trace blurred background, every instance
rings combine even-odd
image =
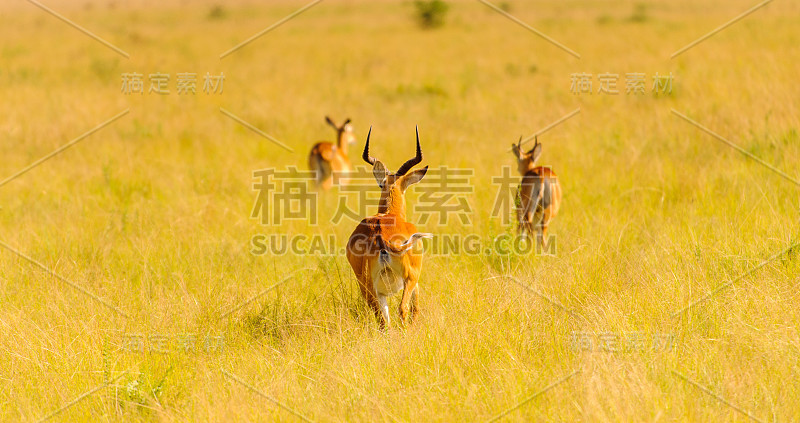
[[[0,366],[0,421],[39,420],[99,385],[103,388],[59,413],[57,419],[149,421],[222,420],[294,420],[289,408],[313,421],[398,421],[487,419],[519,404],[507,420],[588,421],[735,421],[746,417],[674,374],[684,375],[762,420],[799,420],[797,282],[798,200],[800,35],[798,2],[773,1],[673,58],[673,54],[759,4],[746,1],[520,1],[322,1],[237,49],[240,44],[311,3],[300,1],[19,1],[0,3],[0,242],[0,347],[7,358]],[[497,253],[436,255],[426,259],[421,282],[423,317],[413,327],[381,333],[362,303],[343,254],[251,254],[254,234],[321,235],[341,248],[357,222],[330,223],[341,192],[320,194],[321,222],[292,221],[266,226],[253,217],[255,169],[305,167],[312,144],[336,137],[323,117],[352,119],[358,141],[351,154],[355,164],[369,126],[373,126],[371,152],[394,170],[414,153],[414,126],[419,126],[426,166],[471,169],[468,225],[456,219],[417,226],[438,236],[476,234],[484,244],[516,229],[491,213],[498,196],[508,195],[491,182],[508,165],[515,176],[510,144],[541,131],[542,164],[553,167],[564,190],[563,208],[551,227],[559,246],[555,256]],[[675,347],[622,352],[596,345],[588,350],[570,343],[575,332],[674,336]],[[174,344],[185,334],[225,338],[223,349],[187,351]],[[17,177],[8,178],[114,117],[113,121]],[[180,73],[196,73],[196,93],[178,93],[177,80]],[[168,94],[150,92],[150,74],[169,74]],[[645,74],[644,93],[626,93],[626,74]],[[123,84],[131,74],[142,74],[143,92],[126,93]],[[528,403],[527,397],[578,369],[580,373]],[[205,75],[225,77],[221,92],[204,92]],[[600,92],[602,74],[616,76],[618,94]],[[672,75],[670,93],[653,90],[654,76]],[[589,93],[574,89],[576,74],[588,74],[593,84]],[[230,372],[283,404],[271,402],[220,371]],[[715,296],[677,317],[673,313],[712,291]],[[171,349],[153,352],[153,336],[168,336]],[[128,348],[131,334],[145,339],[143,352]],[[92,33],[99,41],[57,18],[55,13]],[[264,291],[298,270],[303,276]],[[409,205],[421,200],[413,188],[406,194]]]

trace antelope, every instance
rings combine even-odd
[[[539,245],[545,252],[547,247],[547,231],[550,221],[556,216],[559,209],[562,196],[561,189],[556,175],[549,167],[534,166],[542,152],[542,145],[537,142],[539,137],[535,138],[535,146],[527,152],[523,152],[521,146],[522,136],[517,144],[512,144],[512,151],[517,160],[518,170],[522,179],[517,191],[517,198],[518,202],[516,208],[519,236],[534,236],[534,228],[538,234]]]
[[[330,189],[333,184],[333,176],[334,172],[344,174],[352,170],[352,166],[347,155],[348,144],[356,142],[353,132],[353,128],[350,124],[351,120],[349,118],[340,126],[336,125],[330,117],[326,116],[325,121],[337,131],[337,140],[336,144],[328,142],[318,142],[312,148],[308,158],[309,169],[316,173],[316,186],[325,190]]]
[[[412,322],[418,315],[418,282],[421,270],[422,254],[419,248],[413,249],[422,238],[431,238],[433,234],[418,232],[413,224],[407,221],[407,212],[404,194],[408,187],[422,180],[427,171],[428,167],[410,171],[413,167],[419,164],[422,160],[418,129],[416,133],[416,156],[404,163],[395,173],[391,173],[382,162],[369,155],[370,128],[362,156],[363,160],[373,166],[373,174],[381,190],[381,195],[377,214],[363,219],[352,233],[347,244],[346,255],[358,281],[362,296],[376,315],[381,329],[385,329],[390,321],[387,299],[402,289],[402,297],[399,307],[399,314],[403,325],[409,321],[409,312]]]

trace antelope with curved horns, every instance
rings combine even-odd
[[[325,190],[330,189],[333,184],[333,176],[334,172],[343,174],[352,171],[352,166],[347,154],[348,145],[356,142],[350,118],[346,119],[342,125],[336,125],[330,117],[326,116],[326,122],[337,131],[337,140],[336,144],[328,142],[319,142],[313,146],[309,155],[308,160],[309,170],[316,172],[316,186]]]
[[[516,208],[518,225],[518,235],[523,236],[528,235],[532,237],[536,231],[539,244],[543,252],[547,247],[547,232],[549,223],[558,213],[562,196],[561,188],[556,175],[549,167],[534,166],[542,152],[542,144],[538,144],[538,137],[535,138],[535,146],[530,150],[524,153],[521,148],[522,136],[517,144],[512,144],[512,151],[517,160],[518,170],[522,178],[517,192],[518,204]]]
[[[415,247],[421,238],[431,238],[433,234],[417,232],[416,226],[408,222],[404,193],[409,186],[420,181],[426,174],[428,167],[411,171],[411,169],[422,161],[418,129],[416,133],[416,156],[407,161],[394,173],[389,172],[384,164],[369,155],[370,128],[362,158],[373,167],[373,174],[381,190],[381,196],[377,214],[362,220],[353,232],[347,244],[347,258],[357,278],[362,295],[376,315],[381,328],[385,329],[390,322],[388,306],[388,298],[401,290],[403,291],[399,309],[400,318],[405,325],[410,315],[412,322],[419,313],[418,300],[418,282],[421,270],[422,256],[420,249]]]

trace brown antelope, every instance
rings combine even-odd
[[[517,192],[517,207],[518,235],[523,236],[529,236],[533,237],[535,232],[539,232],[537,236],[542,251],[546,251],[547,245],[547,231],[550,221],[556,216],[559,209],[562,195],[561,189],[556,174],[548,167],[534,165],[542,152],[542,146],[536,137],[534,146],[529,152],[523,152],[521,148],[522,136],[518,142],[512,145],[512,151],[517,159],[518,169],[522,179]]]
[[[369,155],[370,128],[362,158],[373,167],[373,174],[382,191],[377,214],[362,220],[351,235],[346,250],[347,258],[357,278],[362,295],[376,315],[383,330],[389,323],[388,297],[402,290],[402,297],[399,308],[399,315],[404,324],[408,321],[409,313],[412,321],[418,316],[418,284],[422,261],[421,250],[413,248],[421,238],[431,238],[432,234],[418,232],[413,224],[407,221],[407,213],[404,193],[409,186],[420,181],[426,175],[427,167],[408,172],[423,160],[417,129],[416,156],[407,161],[394,173],[389,172],[384,164]]]
[[[340,126],[336,125],[330,117],[326,116],[326,122],[337,131],[337,140],[336,144],[328,142],[319,142],[313,146],[309,155],[308,160],[309,170],[316,172],[316,186],[325,190],[330,189],[333,184],[333,172],[344,174],[352,170],[352,166],[347,154],[348,144],[357,142],[352,132],[354,131],[349,118]]]

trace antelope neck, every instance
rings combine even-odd
[[[346,131],[342,130],[338,132],[337,139],[337,147],[341,150],[343,154],[347,155],[347,142],[344,142],[344,136],[345,132]]]
[[[389,192],[385,197],[381,196],[378,212],[379,213],[395,215],[400,220],[406,221],[406,206],[404,196],[397,187],[392,187]]]

